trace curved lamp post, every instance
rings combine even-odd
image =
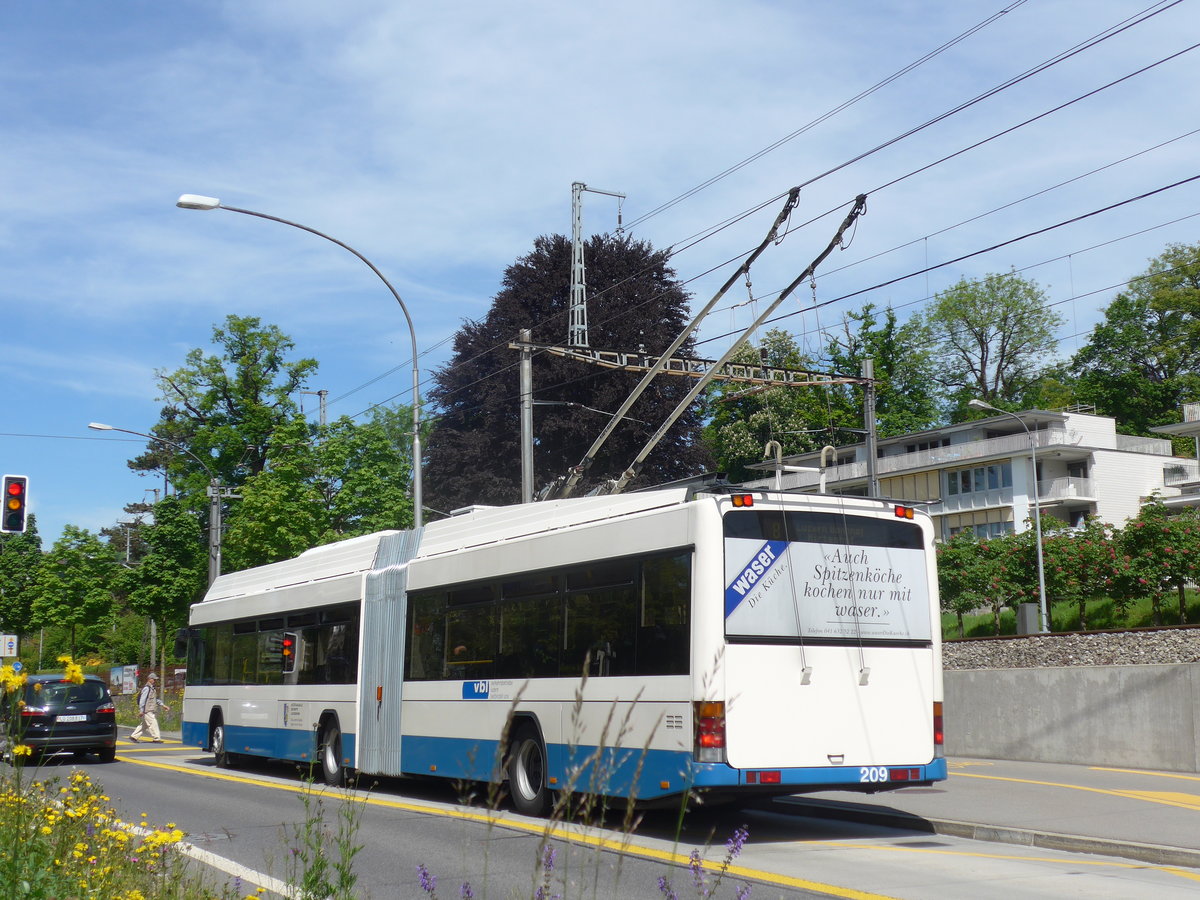
[[[209,546],[208,583],[210,586],[220,574],[221,564],[221,534],[222,526],[221,507],[222,491],[217,477],[203,460],[193,452],[179,444],[155,435],[138,432],[92,421],[88,426],[92,430],[116,431],[141,437],[166,445],[189,456],[199,464],[209,477],[210,481],[207,493],[210,499]]]
[[[221,204],[219,199],[200,195],[184,194],[178,200],[176,205],[182,209],[204,210],[221,209],[269,220],[297,228],[327,240],[350,252],[368,266],[390,291],[401,308],[409,329],[412,345],[413,412],[413,436],[412,440],[414,527],[419,529],[423,524],[422,501],[422,474],[420,432],[420,408],[418,355],[414,324],[407,308],[396,289],[372,262],[351,246],[318,230],[305,225],[268,214]]]
[[[1045,586],[1041,523],[1036,452],[1036,444],[1033,434],[1022,418],[1011,412],[1000,409],[977,398],[968,401],[967,406],[971,409],[994,412],[1014,418],[1024,429],[1029,440],[1032,465],[1034,518],[1036,538],[1036,554],[1039,588],[1040,631],[1047,634],[1050,630]]]

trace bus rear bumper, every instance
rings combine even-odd
[[[947,767],[945,758],[937,758],[928,763],[913,765],[891,765],[781,768],[777,769],[738,769],[719,763],[692,763],[690,769],[691,786],[700,790],[742,790],[759,793],[796,793],[830,790],[844,790],[871,793],[927,785],[947,779]]]

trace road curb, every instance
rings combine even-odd
[[[933,819],[892,810],[883,810],[865,805],[790,797],[777,800],[793,810],[818,818],[828,818],[984,841],[1035,847],[1071,852],[1105,855],[1159,865],[1200,868],[1200,850],[1187,848],[1149,844],[945,819]]]

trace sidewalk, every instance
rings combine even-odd
[[[1161,865],[1200,867],[1200,774],[1157,772],[1057,764],[957,758],[951,760],[949,781],[926,788],[911,788],[867,796],[830,792],[800,795],[781,800],[792,809],[803,808],[815,817],[837,818],[933,833],[1067,851],[1105,854]]]

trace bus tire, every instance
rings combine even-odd
[[[238,757],[227,749],[227,734],[222,720],[218,720],[211,726],[210,737],[210,746],[215,758],[216,765],[221,768],[234,768]]]
[[[535,728],[527,723],[518,727],[510,745],[507,769],[510,793],[515,807],[521,814],[534,817],[543,817],[549,812],[551,805],[551,792],[546,782],[547,769],[545,748]]]
[[[339,727],[335,721],[330,721],[324,727],[322,731],[319,749],[319,755],[321,771],[324,782],[331,786],[341,786],[346,780],[346,770],[341,761],[341,736]]]

